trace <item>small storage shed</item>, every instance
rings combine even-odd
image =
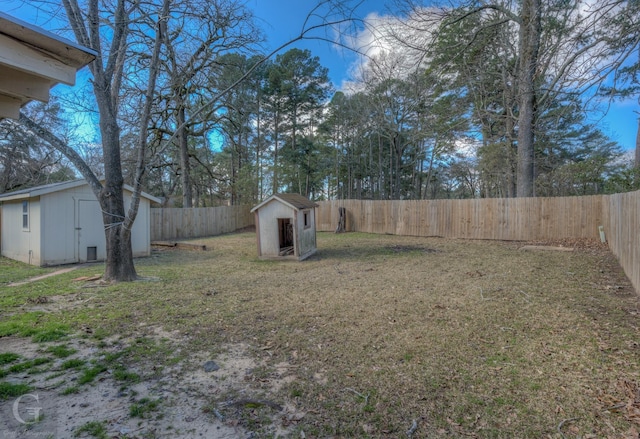
[[[106,242],[100,205],[88,184],[83,179],[59,183],[55,183],[7,193],[0,195],[1,211],[0,224],[0,247],[2,256],[37,266],[46,266],[93,261],[101,261],[106,259]],[[146,256],[150,255],[150,202],[160,203],[159,199],[142,192],[137,216],[132,229],[132,247],[134,257]],[[132,188],[125,185],[125,209],[128,209],[131,201]]]
[[[263,258],[281,258],[303,260],[316,253],[316,224],[315,209],[318,205],[300,194],[275,194],[250,210],[255,213],[255,220],[257,237],[258,257]]]

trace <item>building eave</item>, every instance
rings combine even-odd
[[[7,14],[0,12],[0,118],[19,118],[20,107],[33,100],[48,102],[49,92],[52,87],[59,83],[75,85],[77,71],[94,60],[98,54],[92,50]]]
[[[280,196],[282,194],[273,194],[262,202],[251,209],[252,213],[256,211],[265,205],[274,200],[278,200],[278,201],[294,210],[299,211],[313,208],[318,206],[316,203],[309,201],[309,204],[302,207],[296,206],[292,204],[284,198]]]
[[[51,193],[62,191],[89,184],[83,179],[78,179],[78,180],[56,183],[34,187],[22,190],[10,192],[4,194],[0,194],[0,202],[4,202],[34,198]],[[160,204],[162,200],[143,191],[142,190],[140,196],[152,202]],[[126,184],[122,187],[129,192],[133,193],[133,187]]]

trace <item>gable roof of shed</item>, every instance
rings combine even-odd
[[[35,197],[69,189],[85,185],[88,183],[83,179],[79,179],[63,182],[53,183],[0,194],[0,202],[7,201],[25,199]],[[142,191],[140,196],[153,202],[160,203],[160,199]],[[124,188],[130,192],[133,192],[133,188],[125,183]]]
[[[297,210],[308,209],[313,208],[318,206],[318,204],[299,194],[292,193],[280,194],[276,193],[271,196],[262,202],[251,209],[251,213],[259,209],[266,204],[275,199],[292,208]]]

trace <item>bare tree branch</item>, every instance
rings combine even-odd
[[[12,121],[8,121],[18,129],[26,128],[35,135],[46,141],[52,147],[61,153],[70,160],[90,186],[93,192],[99,194],[102,189],[101,183],[80,155],[72,148],[48,130],[41,127],[41,125],[31,119],[21,111],[18,122]]]

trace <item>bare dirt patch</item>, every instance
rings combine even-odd
[[[221,346],[222,354],[213,355],[202,351],[186,355],[184,359],[170,366],[161,366],[150,361],[138,362],[126,373],[139,375],[142,379],[127,383],[118,377],[119,370],[112,364],[99,374],[93,382],[80,386],[72,393],[65,392],[77,384],[82,376],[81,370],[64,368],[71,360],[83,360],[87,366],[104,363],[105,358],[136,344],[135,338],[109,340],[98,348],[95,343],[82,339],[72,339],[63,344],[76,352],[67,358],[54,361],[41,370],[10,374],[8,382],[27,382],[32,389],[26,395],[0,403],[3,424],[0,430],[3,436],[67,438],[77,436],[83,437],[82,427],[99,421],[108,438],[175,438],[204,437],[216,439],[246,437],[251,434],[243,428],[238,418],[250,417],[257,408],[268,408],[262,416],[277,419],[302,419],[301,415],[292,407],[284,407],[263,397],[256,397],[253,372],[258,366],[244,344]],[[23,362],[47,356],[46,345],[32,343],[28,339],[11,337],[0,339],[0,352],[20,352]],[[276,392],[288,380],[289,366],[285,362],[276,368],[276,374],[271,380],[259,379],[260,394]],[[180,353],[180,335],[173,333],[167,333],[160,328],[153,328],[153,332]],[[262,433],[287,435],[286,422],[277,422],[270,428],[262,429]],[[203,366],[207,362],[216,364],[216,370],[207,372]],[[43,418],[36,422],[33,413],[34,407]]]
[[[575,238],[571,239],[567,238],[563,239],[549,240],[528,242],[527,244],[534,245],[552,246],[570,248],[580,251],[587,252],[604,253],[608,253],[608,245],[598,240],[583,238]]]

